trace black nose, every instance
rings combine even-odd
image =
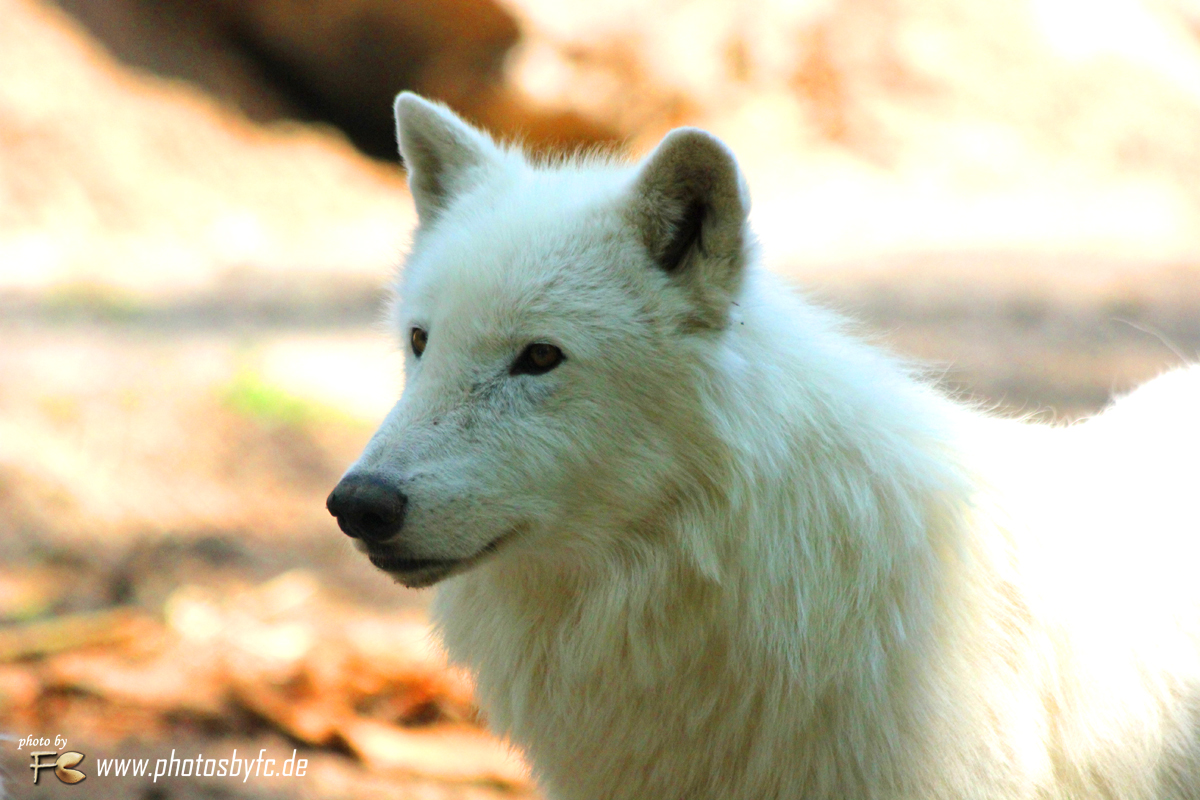
[[[337,519],[340,529],[349,536],[369,542],[379,542],[394,536],[403,526],[406,498],[393,484],[376,475],[368,473],[357,474],[351,473],[343,478],[328,497],[326,505],[328,510]]]

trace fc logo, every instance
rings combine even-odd
[[[86,757],[83,753],[68,751],[61,754],[54,752],[34,752],[30,754],[32,761],[30,766],[34,774],[34,784],[38,784],[41,770],[53,767],[56,777],[62,782],[68,784],[76,784],[84,780],[87,776],[81,771],[74,768]],[[55,757],[55,761],[42,761],[47,757]]]

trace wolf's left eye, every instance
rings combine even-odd
[[[515,375],[540,375],[548,372],[558,366],[566,358],[561,350],[556,346],[544,343],[534,343],[525,348],[511,367],[510,374]]]
[[[426,331],[415,326],[411,331],[410,340],[412,351],[417,358],[420,358],[426,348],[428,336]]]

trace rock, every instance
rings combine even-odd
[[[505,58],[521,36],[513,15],[491,0],[313,0],[300,7],[289,0],[209,0],[197,3],[184,0],[150,3],[133,0],[59,0],[59,5],[72,13],[122,61],[163,75],[186,79],[259,121],[284,119],[319,120],[339,126],[363,151],[391,163],[397,160],[390,103],[397,92],[406,88],[444,101],[494,130],[538,144],[593,142],[614,139],[615,131],[598,121],[588,121],[573,113],[542,110],[506,85]]]

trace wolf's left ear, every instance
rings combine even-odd
[[[498,157],[498,150],[488,136],[471,127],[445,107],[428,101],[411,92],[401,92],[394,101],[398,145],[408,176],[408,180],[421,224],[428,224],[446,208],[454,196],[480,180],[486,167]]]
[[[748,190],[732,153],[719,139],[697,128],[680,128],[669,133],[641,166],[635,180],[630,210],[634,223],[654,263],[690,291],[703,324],[722,326],[741,279],[750,237],[747,221],[750,206]]]

